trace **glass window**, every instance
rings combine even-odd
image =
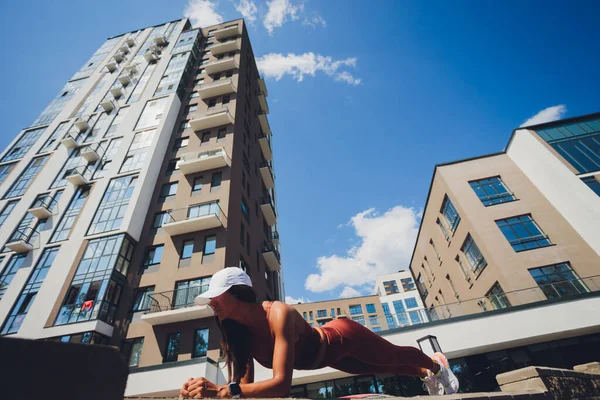
[[[177,138],[174,143],[173,150],[176,151],[180,149],[188,146],[189,142],[189,137],[185,137],[183,138]]]
[[[476,244],[470,234],[468,234],[461,248],[461,250],[465,255],[473,272],[478,274],[487,266],[487,262]]]
[[[568,263],[561,263],[544,267],[530,269],[529,272],[544,293],[548,299],[552,299],[584,293],[590,291],[579,277],[572,269]]]
[[[403,313],[405,312],[405,308],[403,303],[402,300],[397,300],[392,303],[396,313]]]
[[[376,311],[375,304],[371,303],[370,304],[366,304],[366,309],[367,313],[376,313]]]
[[[68,206],[50,239],[50,243],[66,240],[70,233],[70,231],[76,220],[88,197],[90,189],[89,187],[79,187],[76,193],[70,202]]]
[[[211,181],[211,192],[218,189],[220,187],[222,179],[222,172],[216,172],[212,174]]]
[[[369,324],[372,325],[379,325],[379,320],[377,315],[369,315]]]
[[[313,318],[313,311],[309,311],[309,320],[311,320],[312,322]]]
[[[136,133],[130,146],[127,154],[119,172],[120,173],[124,173],[141,169],[144,165],[156,131],[156,129]]]
[[[351,305],[349,306],[350,314],[352,315],[363,314],[362,305],[358,304],[360,305]]]
[[[38,153],[43,153],[47,152],[52,151],[57,144],[56,142],[64,137],[68,130],[69,126],[69,122],[61,122],[58,126],[53,133],[51,137],[47,139],[46,143],[43,146]]]
[[[357,322],[362,325],[366,325],[365,318],[365,317],[361,315],[362,316],[357,316],[351,317],[353,321]]]
[[[511,306],[510,302],[506,296],[504,291],[501,286],[497,281],[492,287],[486,296],[486,297],[495,309],[501,309],[506,308]]]
[[[183,243],[183,245],[181,255],[181,259],[187,259],[192,257],[194,246],[194,241],[192,240],[188,240]]]
[[[412,297],[404,299],[406,306],[407,309],[414,308],[418,307],[418,304],[416,298]]]
[[[5,162],[23,158],[25,155],[37,141],[41,135],[46,131],[46,127],[25,131],[17,141],[10,149],[0,160],[0,162]]]
[[[419,311],[409,311],[409,315],[411,323],[414,324],[418,324],[423,322]]]
[[[198,176],[200,177],[195,177],[193,183],[192,188],[192,192],[196,192],[201,191],[202,187],[202,184],[203,176]]]
[[[570,122],[560,125],[556,125],[549,128],[541,129],[535,131],[545,140],[580,173],[594,172],[600,170],[600,122],[597,118],[576,122]]]
[[[214,254],[216,250],[216,236],[207,236],[205,240],[204,253],[205,255],[210,254]]]
[[[143,336],[142,338],[128,339],[124,345],[129,348],[129,367],[138,367],[142,352],[144,340]]]
[[[164,111],[169,100],[169,97],[164,97],[162,98],[148,101],[145,106],[143,111],[136,125],[135,130],[140,130],[155,127],[159,125]]]
[[[404,291],[410,291],[415,289],[415,285],[413,279],[411,278],[402,278],[401,280],[401,284],[403,288]]]
[[[322,318],[327,317],[327,312],[324,308],[323,310],[317,310],[317,318]]]
[[[0,227],[2,226],[8,217],[12,212],[19,200],[14,200],[7,202],[0,214]]]
[[[13,164],[9,164],[1,165],[0,168],[0,184],[4,182],[7,177],[12,170],[16,163],[11,163]]]
[[[222,128],[218,130],[217,137],[217,142],[221,142],[225,140],[226,136],[226,128]]]
[[[94,216],[94,218],[88,230],[88,235],[106,232],[119,229],[122,221],[126,212],[137,181],[137,176],[125,176],[127,177],[116,178],[111,180]]]
[[[375,326],[371,328],[373,332],[380,332],[382,330],[380,326]]]
[[[168,334],[166,347],[163,359],[163,362],[173,362],[177,361],[180,345],[180,339],[181,335],[179,331],[175,333]]]
[[[540,229],[530,215],[524,215],[515,217],[495,221],[498,226],[512,247],[517,252],[551,245],[549,238]]]
[[[125,108],[120,108],[117,113],[115,117],[111,123],[105,135],[106,138],[110,137],[115,136],[118,128],[121,122],[122,122],[126,115],[129,109],[129,107]]]
[[[382,307],[384,312],[384,315],[391,315],[390,308],[389,309],[389,304],[387,303],[382,303]]]
[[[242,196],[241,203],[241,207],[242,213],[247,221],[249,222],[250,220],[249,213],[249,209],[246,202],[244,198]]]
[[[161,188],[160,195],[160,199],[163,200],[169,197],[174,196],[175,196],[178,188],[178,182],[172,182],[170,183],[164,184]]]
[[[201,357],[206,357],[208,348],[208,343],[209,329],[196,329],[194,336],[194,345],[192,354],[192,358]]]
[[[582,180],[596,195],[600,196],[600,183],[596,178],[595,176],[589,176],[591,177],[582,178]]]
[[[210,283],[210,276],[205,278],[201,278],[178,282],[176,284],[173,308],[181,308],[193,306],[195,297],[207,290]]]
[[[395,319],[393,315],[386,315],[385,317],[387,325],[388,325],[388,329],[393,329],[397,327],[397,324]]]
[[[493,177],[468,182],[476,194],[482,202],[484,206],[488,206],[508,202],[515,200],[515,196],[511,193],[500,177],[500,176]]]
[[[390,295],[392,294],[399,293],[399,290],[397,284],[395,280],[391,280],[393,281],[387,281],[383,282],[386,295]]]
[[[146,267],[153,265],[160,264],[162,257],[164,249],[164,245],[159,245],[149,248],[146,252],[146,253],[144,257],[143,266]]]
[[[21,196],[24,194],[31,183],[45,164],[47,160],[48,156],[41,156],[31,160],[28,165],[6,193],[4,197],[5,199],[8,198]]]
[[[154,290],[155,286],[148,286],[150,287],[139,288],[137,289],[132,310],[134,312],[150,310],[152,301],[152,297],[149,297],[154,294]]]
[[[441,208],[441,212],[452,233],[454,233],[458,226],[461,219],[456,209],[451,201],[446,194]]]

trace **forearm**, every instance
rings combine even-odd
[[[290,386],[280,379],[273,378],[268,380],[252,383],[243,383],[239,385],[242,393],[241,397],[246,398],[269,397],[281,397],[286,396],[289,392]],[[224,385],[220,387],[219,393],[219,397],[230,398],[228,385]]]

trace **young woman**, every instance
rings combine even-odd
[[[293,369],[306,370],[322,368],[327,366],[353,374],[391,374],[417,376],[423,379],[424,385],[430,394],[455,393],[458,389],[458,381],[451,371],[444,355],[438,352],[431,358],[415,348],[394,345],[360,324],[348,319],[336,319],[320,327],[311,327],[293,307],[278,301],[257,303],[250,279],[240,268],[230,267],[217,272],[212,278],[208,290],[194,299],[197,305],[207,305],[213,310],[222,334],[222,344],[228,370],[229,384],[219,386],[203,378],[189,378],[180,391],[180,398],[192,398],[283,397],[288,395],[292,381]],[[273,378],[260,382],[254,382],[253,358],[265,367],[273,370]]]

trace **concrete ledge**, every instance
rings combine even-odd
[[[435,399],[446,400],[527,400],[553,400],[554,398],[547,393],[537,392],[524,392],[520,393],[471,393],[435,396]],[[401,397],[397,397],[382,395],[374,395],[374,397],[369,397],[366,399],[399,399],[422,400],[430,400],[432,396]],[[144,397],[127,397],[126,400],[180,400],[173,397],[166,397],[158,398],[154,397],[150,398]],[[288,400],[292,398],[272,398],[271,400]],[[298,400],[309,400],[307,399],[301,399],[295,398]]]
[[[600,374],[600,362],[593,362],[585,364],[579,365],[574,366],[573,369],[574,371],[592,374]]]
[[[546,392],[553,398],[558,399],[577,399],[600,398],[600,375],[564,369],[531,366],[517,370],[497,375],[496,379],[502,392],[520,392],[530,390]],[[597,367],[596,363],[591,363],[592,365],[587,364],[577,369],[581,370]]]

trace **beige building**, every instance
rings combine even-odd
[[[600,115],[594,114],[515,130],[504,152],[436,166],[410,267],[426,306],[434,319],[506,307],[547,299],[554,299],[595,290],[600,272]]]
[[[358,297],[306,303],[300,303],[292,305],[303,317],[308,322],[310,326],[320,326],[335,319],[342,318],[349,318],[363,325],[375,332],[389,329],[385,314],[378,296],[377,295]]]

